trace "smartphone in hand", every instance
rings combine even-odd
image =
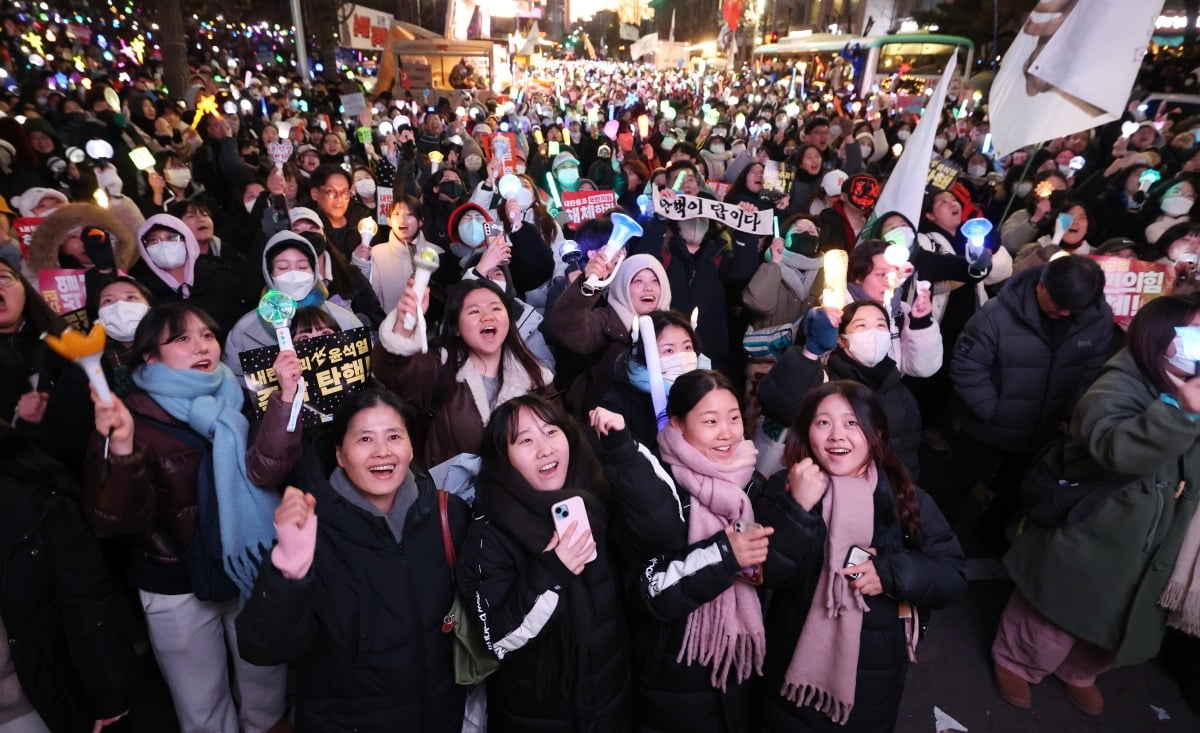
[[[757,587],[763,583],[763,568],[760,563],[755,565],[741,568],[736,575],[735,579]],[[738,533],[759,529],[764,525],[756,522],[748,522],[740,520],[734,523],[734,530]]]
[[[849,550],[843,567],[846,568],[859,565],[871,559],[872,555],[866,550],[858,546],[852,546]],[[861,573],[855,573],[846,577],[851,580],[856,580],[861,577]]]
[[[567,529],[572,522],[576,523],[575,537],[591,529],[584,502],[581,497],[576,496],[554,504],[552,508],[552,518],[560,539],[564,536]],[[599,556],[594,550],[587,562],[593,561]]]

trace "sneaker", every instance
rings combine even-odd
[[[1104,700],[1102,695],[1095,684],[1084,687],[1075,686],[1064,682],[1069,700],[1081,711],[1090,716],[1100,716],[1104,710]]]
[[[1014,672],[994,662],[995,683],[997,692],[1004,701],[1020,709],[1030,709],[1032,702],[1032,698],[1029,683]]]

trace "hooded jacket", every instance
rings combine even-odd
[[[549,280],[555,267],[553,253],[536,226],[525,223],[515,232],[507,233],[506,237],[512,246],[512,259],[508,264],[513,280],[512,285],[519,297]],[[468,202],[455,209],[450,215],[447,226],[451,253],[459,258],[455,265],[460,272],[465,269],[464,262],[487,245],[486,241],[475,249],[459,241],[458,226],[464,214],[471,210],[483,215],[486,224],[496,220],[479,204]]]
[[[112,239],[116,266],[122,270],[129,270],[139,258],[138,240],[132,229],[110,211],[92,203],[69,203],[55,210],[42,221],[32,236],[28,257],[30,268],[34,271],[60,268],[59,249],[71,231],[87,226],[96,226],[106,231]]]
[[[210,315],[222,330],[228,332],[247,306],[243,298],[244,287],[233,272],[217,259],[200,257],[198,244],[191,230],[181,219],[165,214],[156,214],[144,222],[137,235],[137,250],[142,258],[130,269],[130,275],[146,286],[158,303],[187,302],[200,308]],[[183,282],[178,281],[150,259],[142,242],[143,237],[156,227],[166,228],[182,235],[187,252]]]
[[[278,343],[274,327],[262,320],[258,313],[256,302],[253,309],[243,315],[229,331],[222,354],[222,360],[240,380],[244,376],[239,356],[242,352],[266,346],[276,346]],[[274,287],[267,260],[272,249],[281,242],[293,243],[294,247],[309,254],[311,262],[317,262],[317,254],[310,242],[300,235],[289,231],[283,231],[272,237],[263,251],[262,260],[262,273],[268,289]],[[342,331],[365,326],[352,311],[323,299],[319,307],[324,310],[336,320]],[[324,286],[319,281],[315,287],[323,290]]]

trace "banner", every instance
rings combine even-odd
[[[86,304],[85,269],[44,269],[38,271],[38,289],[43,298],[56,314],[61,315],[84,308]]]
[[[652,33],[642,37],[633,43],[630,47],[631,58],[636,62],[640,57],[654,53],[658,43],[658,33]]]
[[[617,206],[617,198],[615,192],[611,190],[599,191],[562,192],[563,209],[572,224],[578,225],[596,218]]]
[[[906,143],[902,152],[877,201],[872,215],[896,211],[907,217],[910,222],[919,222],[937,129],[941,121],[943,107],[950,81],[955,74],[958,52],[957,48],[947,63],[944,72],[930,98],[920,119]]]
[[[762,236],[770,236],[774,230],[774,210],[757,211],[750,213],[743,211],[740,207],[713,200],[676,193],[670,201],[663,199],[661,190],[655,188],[653,195],[654,211],[668,220],[679,221],[700,217],[718,221],[733,229]]]
[[[1106,281],[1104,289],[1105,297],[1114,315],[1114,322],[1123,329],[1127,329],[1134,315],[1149,301],[1162,295],[1170,294],[1174,288],[1176,272],[1173,266],[1159,263],[1109,256],[1089,255],[1104,271]]]
[[[368,328],[358,328],[295,342],[296,353],[302,364],[302,374],[306,387],[304,408],[301,412],[304,427],[312,427],[332,421],[336,406],[344,396],[365,389],[371,375],[370,362],[371,347]],[[274,362],[279,353],[279,346],[268,346],[242,352],[239,357],[244,373],[244,383],[253,395],[256,415],[262,418],[270,395],[279,389],[278,379],[273,369]]]
[[[795,174],[795,168],[785,163],[769,160],[764,165],[762,184],[762,191],[776,194],[780,197],[787,194],[790,190]]]
[[[341,34],[342,46],[347,48],[365,50],[379,50],[387,46],[390,30],[395,20],[391,14],[360,5],[350,5],[350,14],[345,23]]]
[[[1117,120],[1121,116],[1165,0],[1078,0],[1070,4],[1057,0],[1040,0],[1012,43],[991,86],[989,112],[996,156],[1001,157],[1028,144],[1038,143]]]

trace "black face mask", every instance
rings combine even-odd
[[[461,182],[456,181],[444,181],[440,183],[437,190],[439,194],[444,195],[450,198],[455,199],[459,198],[463,193],[463,187]]]
[[[794,253],[808,257],[812,257],[816,253],[819,243],[819,239],[816,235],[806,232],[793,231],[789,233],[786,245],[786,249]]]
[[[249,165],[253,167],[257,167],[260,163],[260,153],[251,153],[243,156],[244,161]]]

